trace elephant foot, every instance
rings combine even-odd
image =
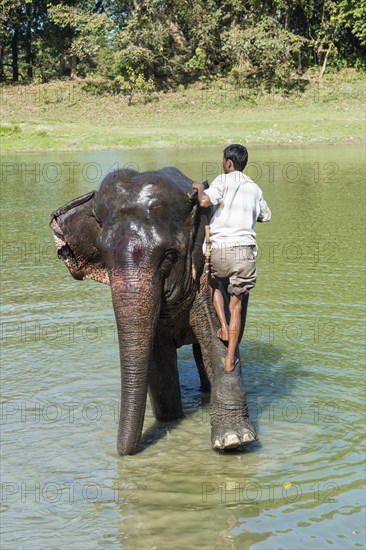
[[[240,362],[233,372],[227,373],[222,369],[220,374],[213,384],[211,395],[211,441],[214,449],[233,449],[256,440],[257,438],[255,430],[249,419],[245,395],[245,390],[240,370]]]
[[[212,426],[211,436],[212,446],[215,449],[219,449],[223,450],[236,448],[242,445],[256,440],[257,436],[254,428],[250,421],[246,418],[239,419],[241,420],[231,422],[229,425],[225,423],[223,426]]]

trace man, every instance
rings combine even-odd
[[[201,206],[206,207],[212,204],[215,208],[210,224],[210,237],[213,248],[211,258],[211,298],[221,324],[218,334],[219,338],[228,341],[228,350],[225,362],[225,371],[229,373],[235,369],[234,356],[240,330],[242,299],[256,284],[256,260],[257,250],[256,235],[253,228],[256,222],[266,222],[271,220],[271,213],[263,197],[261,189],[247,176],[242,173],[248,161],[247,149],[239,144],[233,144],[224,149],[223,162],[224,173],[217,177],[206,191],[202,183],[193,183],[192,188],[198,190],[198,199]],[[230,296],[229,308],[230,312],[230,322],[228,327],[225,316],[223,297],[219,289],[219,282],[224,279],[229,279],[228,292]]]

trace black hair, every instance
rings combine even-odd
[[[247,149],[243,146],[239,144],[232,144],[225,148],[223,153],[224,155],[224,159],[232,161],[235,169],[239,171],[243,171],[248,161],[248,154]]]

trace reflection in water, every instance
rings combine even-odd
[[[50,212],[70,199],[94,189],[109,170],[131,164],[142,171],[175,164],[193,179],[213,179],[220,170],[221,150],[217,148],[129,152],[73,153],[2,157],[2,287],[4,296],[3,341],[3,377],[2,548],[65,548],[85,550],[93,548],[160,549],[200,548],[255,549],[291,548],[364,548],[364,502],[361,443],[363,436],[363,292],[360,275],[364,267],[363,218],[363,150],[359,146],[310,148],[251,148],[248,172],[261,186],[274,215],[270,226],[256,226],[260,245],[258,284],[250,299],[247,326],[241,346],[250,411],[261,439],[241,452],[217,453],[210,449],[209,399],[199,391],[199,382],[190,347],[180,349],[180,377],[186,418],[179,422],[156,426],[148,404],[142,452],[134,457],[119,458],[115,450],[120,384],[118,348],[109,288],[96,283],[74,281],[56,257],[52,236],[47,224]]]

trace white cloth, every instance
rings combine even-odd
[[[256,234],[253,229],[256,222],[268,222],[271,218],[271,213],[265,201],[261,190],[258,185],[251,180],[248,176],[239,171],[235,171],[226,174],[222,174],[216,178],[205,192],[210,198],[211,202],[214,206],[214,212],[210,224],[210,229],[211,243],[215,246],[226,245],[252,245],[256,246]]]

